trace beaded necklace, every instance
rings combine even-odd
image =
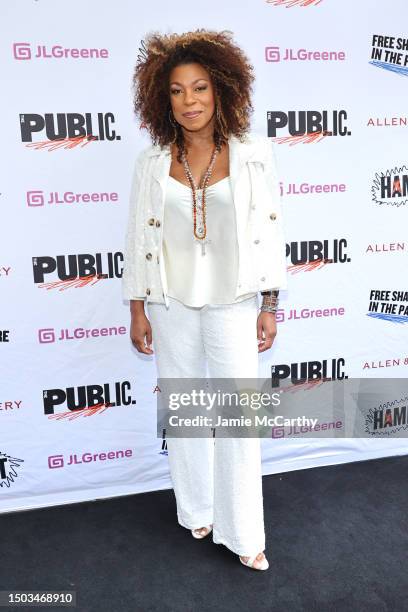
[[[209,165],[201,182],[201,187],[197,187],[195,182],[184,150],[182,152],[181,157],[186,175],[191,187],[192,192],[193,230],[193,238],[197,243],[201,244],[201,254],[205,256],[205,245],[212,241],[208,240],[205,240],[207,235],[206,216],[206,191],[212,172],[218,152],[219,152],[216,146],[213,151]],[[197,211],[198,211],[200,219],[197,228]]]

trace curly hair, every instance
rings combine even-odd
[[[134,112],[139,116],[143,126],[147,128],[153,143],[162,146],[176,142],[180,151],[183,146],[183,135],[180,126],[171,123],[169,117],[171,107],[169,91],[169,78],[171,70],[178,65],[193,62],[201,64],[209,73],[213,86],[217,111],[215,117],[214,140],[218,147],[232,134],[241,140],[250,128],[250,116],[253,111],[251,99],[252,84],[255,79],[252,66],[244,53],[232,40],[232,32],[228,30],[218,32],[201,29],[181,34],[162,35],[156,32],[150,32],[142,43],[132,79],[134,94]]]

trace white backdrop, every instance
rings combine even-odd
[[[256,76],[252,132],[273,137],[281,179],[288,246],[289,290],[281,293],[278,334],[272,350],[261,355],[262,374],[269,376],[272,365],[344,359],[343,372],[350,377],[407,377],[407,315],[399,311],[369,317],[370,291],[406,291],[406,165],[408,68],[403,65],[408,51],[399,49],[408,33],[401,28],[407,13],[405,0],[393,0],[392,5],[352,0],[221,2],[207,0],[204,10],[187,1],[142,3],[137,2],[24,0],[1,4],[1,33],[3,154],[0,202],[1,207],[0,282],[1,299],[0,476],[0,512],[170,488],[165,442],[156,437],[155,363],[152,357],[138,355],[129,342],[129,306],[121,300],[120,279],[131,176],[136,154],[150,142],[132,114],[131,77],[141,40],[148,31],[181,32],[200,27],[231,30],[254,64]],[[404,438],[319,440],[301,439],[263,439],[264,474],[408,452]],[[267,119],[292,122],[292,110],[297,126],[305,111],[328,112],[328,130],[333,130],[333,111],[345,117],[346,135],[323,136],[320,129],[309,140],[291,135],[286,125],[268,134]],[[329,260],[336,240],[344,240],[345,262],[325,263],[313,254],[316,243],[327,241]],[[74,125],[83,119],[97,136],[104,125],[105,138],[88,141],[63,132],[67,120]],[[316,309],[336,309],[328,316],[308,316]],[[97,270],[108,278],[92,277],[92,257],[98,262]],[[73,283],[64,282],[64,273],[85,277]],[[373,36],[377,35],[375,60],[371,59]],[[68,139],[55,142],[52,131]]]

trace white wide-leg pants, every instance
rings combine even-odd
[[[260,438],[167,438],[169,468],[176,499],[178,523],[190,530],[213,524],[213,542],[223,544],[238,555],[253,556],[265,549]],[[258,378],[258,348],[256,326],[258,311],[257,295],[243,301],[228,305],[207,305],[200,308],[187,306],[170,297],[168,310],[164,304],[147,303],[147,313],[152,329],[152,337],[158,378],[205,378],[207,364],[210,378]]]

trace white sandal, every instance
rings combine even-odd
[[[208,525],[210,526],[194,529],[195,530],[191,530],[191,532],[194,538],[198,539],[202,539],[206,537],[212,530],[213,529],[213,525]],[[202,534],[201,534],[197,532],[203,529],[206,529],[207,531],[206,533]]]
[[[256,559],[257,555],[256,556],[250,557],[249,557],[247,561],[244,561],[239,555],[239,558],[242,564],[253,569],[258,570],[266,570],[269,568],[269,564],[265,556],[262,560],[260,560]],[[261,563],[259,567],[254,566],[255,559],[258,563]],[[242,555],[245,557],[248,555]]]

